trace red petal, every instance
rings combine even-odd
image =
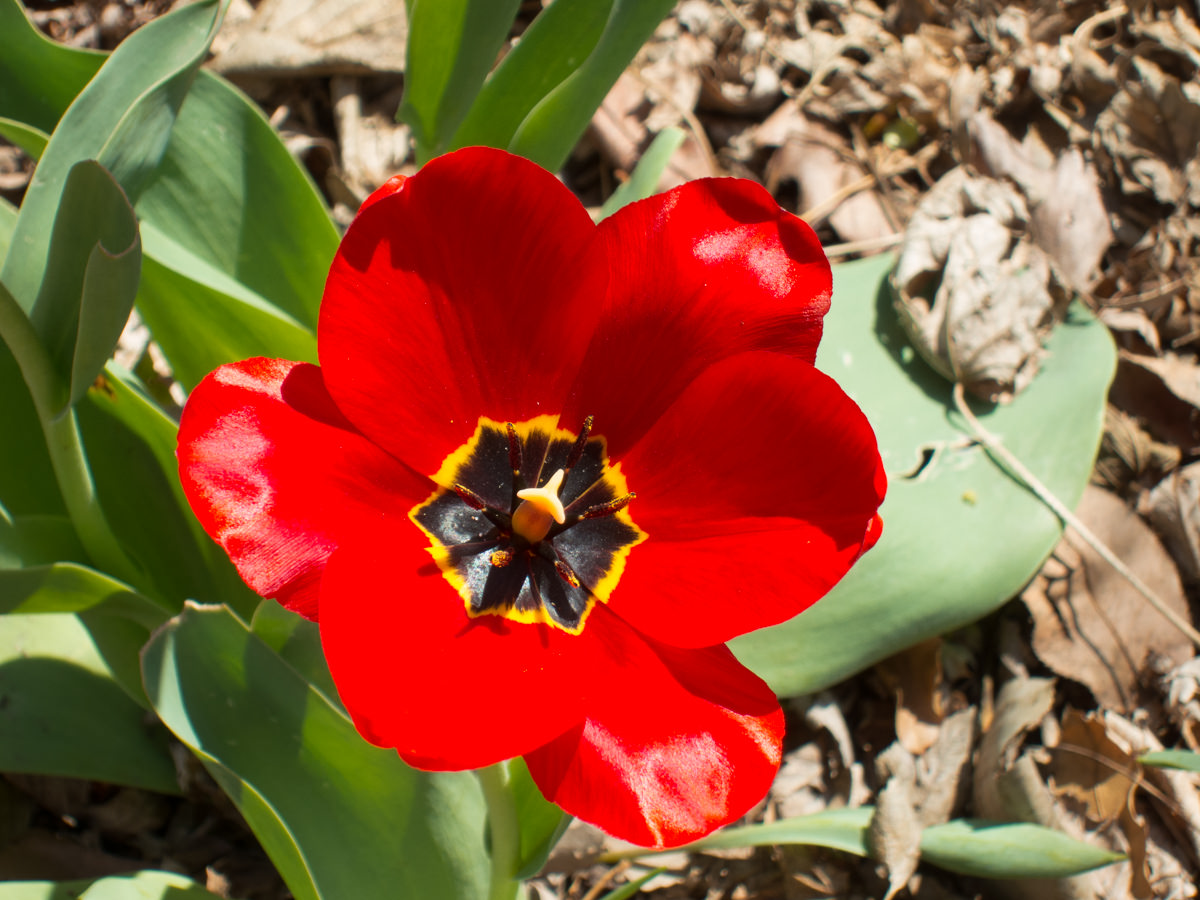
[[[694,377],[715,361],[746,350],[770,349],[813,362],[831,292],[831,269],[815,235],[803,221],[783,211],[763,188],[742,179],[711,179],[689,183],[664,194],[627,206],[599,225],[611,273],[605,310],[563,419],[568,423],[593,413],[597,431],[608,438],[611,455],[619,459]]]
[[[497,150],[473,147],[433,160],[391,193],[374,200],[353,223],[335,259],[326,285],[319,327],[319,353],[331,394],[350,420],[375,441],[422,472],[434,474],[446,456],[470,438],[480,415],[513,422],[559,411],[594,327],[606,280],[589,215],[566,187],[537,165]]]
[[[407,180],[407,176],[401,175],[394,175],[386,181],[370,195],[364,200],[359,209],[360,214],[365,209],[382,199],[391,195],[399,191],[404,182]]]
[[[320,369],[309,364],[258,358],[224,366],[207,376],[191,394],[181,419],[178,448],[181,481],[190,504],[206,532],[222,545],[251,589],[308,617],[317,618],[317,582],[327,557],[349,533],[374,526],[388,516],[402,516],[431,491],[431,485],[361,436],[335,409],[324,387]]]
[[[469,618],[462,600],[422,547],[424,537],[409,523],[339,550],[329,563],[321,587],[321,634],[326,657],[342,700],[363,737],[379,746],[394,747],[409,764],[428,770],[457,770],[481,767],[528,752],[578,724],[607,654],[601,634],[586,626],[578,637],[551,626],[515,623],[496,615]]]
[[[620,463],[630,488],[637,493],[629,512],[649,538],[633,550],[608,606],[641,632],[674,646],[699,647],[724,642],[739,634],[789,619],[823,596],[877,536],[876,513],[887,486],[873,431],[860,410],[829,377],[797,359],[770,353],[753,353],[727,359],[699,376]]]
[[[626,658],[616,667],[600,674],[607,688],[589,703],[585,723],[524,757],[531,773],[544,795],[567,811],[617,837],[644,846],[671,847],[695,840],[740,817],[766,794],[779,766],[784,722],[778,702],[766,684],[739,663],[724,646],[684,651],[647,643],[601,608],[594,611],[588,629],[602,625],[620,635]]]

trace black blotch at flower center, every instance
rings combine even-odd
[[[411,518],[431,540],[431,552],[444,576],[464,599],[469,616],[500,615],[517,622],[547,624],[578,634],[595,602],[606,602],[621,577],[628,552],[647,537],[626,509],[635,496],[629,491],[618,466],[609,466],[604,438],[590,435],[590,416],[577,434],[557,427],[554,416],[544,416],[514,424],[481,418],[472,438],[446,458],[434,479],[441,487],[409,513]]]

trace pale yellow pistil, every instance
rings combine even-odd
[[[545,537],[554,523],[562,524],[565,520],[565,511],[558,494],[565,476],[564,470],[558,469],[542,487],[524,489],[517,492],[517,496],[523,501],[512,514],[512,526],[514,534],[519,535],[531,544],[536,544]]]

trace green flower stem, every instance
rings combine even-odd
[[[510,774],[507,762],[502,762],[475,772],[481,786],[487,806],[491,854],[491,875],[487,900],[519,900],[523,895],[521,882],[515,878],[519,863],[520,843],[519,822],[510,783]]]
[[[67,393],[29,318],[6,287],[0,282],[0,334],[18,364],[30,393],[41,424],[51,463],[71,521],[82,544],[93,562],[115,577],[135,587],[142,587],[145,580],[140,571],[125,553],[113,533],[101,508],[84,449],[74,408],[63,409]]]

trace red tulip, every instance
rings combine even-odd
[[[205,529],[225,548],[251,588],[320,623],[325,654],[342,699],[362,735],[423,770],[461,770],[522,756],[543,793],[567,811],[631,842],[663,848],[698,838],[741,816],[766,793],[779,765],[784,720],[776,697],[723,644],[737,635],[789,619],[820,598],[878,538],[885,481],[874,434],[858,407],[813,364],[831,289],[830,267],[812,231],[751,182],[726,178],[694,182],[623,209],[596,226],[571,192],[534,163],[478,147],[435,159],[410,179],[394,178],[366,203],[341,244],[326,286],[318,332],[320,366],[261,358],[223,366],[195,388],[180,425],[179,461],[187,495]]]

